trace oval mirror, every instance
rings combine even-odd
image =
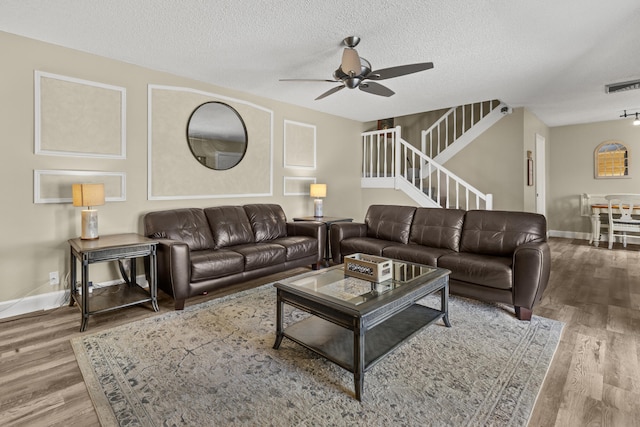
[[[219,102],[207,102],[196,108],[190,116],[187,129],[187,136],[189,147],[193,155],[200,163],[209,168],[217,170],[224,170],[232,168],[240,162],[246,153],[247,143],[247,134],[245,125],[239,113],[229,105]]]

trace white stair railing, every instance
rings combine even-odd
[[[395,128],[377,131],[368,132],[362,133],[363,142],[362,175],[362,179],[366,181],[373,179],[376,187],[384,186],[393,188],[393,182],[395,170],[395,151],[397,136],[401,135]],[[387,185],[383,184],[387,181]]]
[[[421,147],[423,152],[433,159],[443,164],[481,133],[491,126],[505,114],[511,111],[506,105],[497,100],[493,100],[463,105],[451,108],[445,114],[426,130],[421,132]],[[452,145],[458,148],[453,149]]]
[[[403,191],[422,206],[454,208],[465,209],[492,209],[493,205],[492,195],[483,193],[445,168],[401,138],[401,129],[399,126],[393,129],[367,132],[362,134],[363,140],[363,165],[361,183],[364,188],[395,188]]]

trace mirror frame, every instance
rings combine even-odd
[[[598,145],[594,151],[594,177],[597,179],[619,179],[630,178],[629,170],[630,156],[630,150],[622,141],[616,140],[607,140]]]
[[[217,101],[209,101],[201,104],[193,110],[188,119],[186,132],[187,142],[190,152],[201,165],[213,170],[228,170],[238,165],[245,157],[248,145],[248,135],[246,125],[238,111],[229,105],[225,103]],[[238,120],[242,128],[242,133],[244,136],[243,147],[243,151],[221,151],[214,149],[215,153],[221,152],[226,153],[238,153],[242,155],[231,165],[227,167],[218,167],[210,166],[206,161],[206,156],[204,157],[197,153],[194,148],[192,138],[195,139],[196,137],[192,135],[191,125],[195,115],[200,111],[204,113],[204,106],[215,104],[222,107],[226,107]],[[210,141],[212,144],[214,141],[229,142],[240,142],[231,139],[225,140],[226,139],[200,137],[199,140]],[[218,124],[215,121],[217,117],[213,116],[211,118],[207,117],[205,120],[209,119],[214,120],[211,130],[215,131]]]

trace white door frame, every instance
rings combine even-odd
[[[536,202],[536,212],[540,214],[546,215],[546,174],[545,151],[546,138],[536,133],[535,138],[535,180]]]

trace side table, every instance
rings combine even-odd
[[[84,240],[77,238],[68,240],[70,247],[70,280],[71,290],[70,307],[77,303],[82,313],[81,333],[86,329],[90,315],[117,309],[150,301],[154,311],[158,311],[157,296],[157,276],[156,251],[157,241],[134,233],[128,234],[103,235],[94,240]],[[101,292],[89,293],[89,265],[94,263],[118,260],[120,273],[126,283],[109,287],[109,292]],[[136,281],[136,258],[149,256],[149,292],[141,287]],[[131,259],[130,272],[128,276],[121,263],[122,259]],[[78,288],[76,269],[78,260],[81,264],[81,277],[80,288]]]
[[[314,221],[321,222],[326,224],[326,234],[325,257],[325,261],[328,266],[331,260],[330,241],[330,232],[331,224],[338,222],[351,222],[354,220],[351,218],[334,217],[324,216],[320,217],[310,216],[302,217],[293,218],[293,221]]]

